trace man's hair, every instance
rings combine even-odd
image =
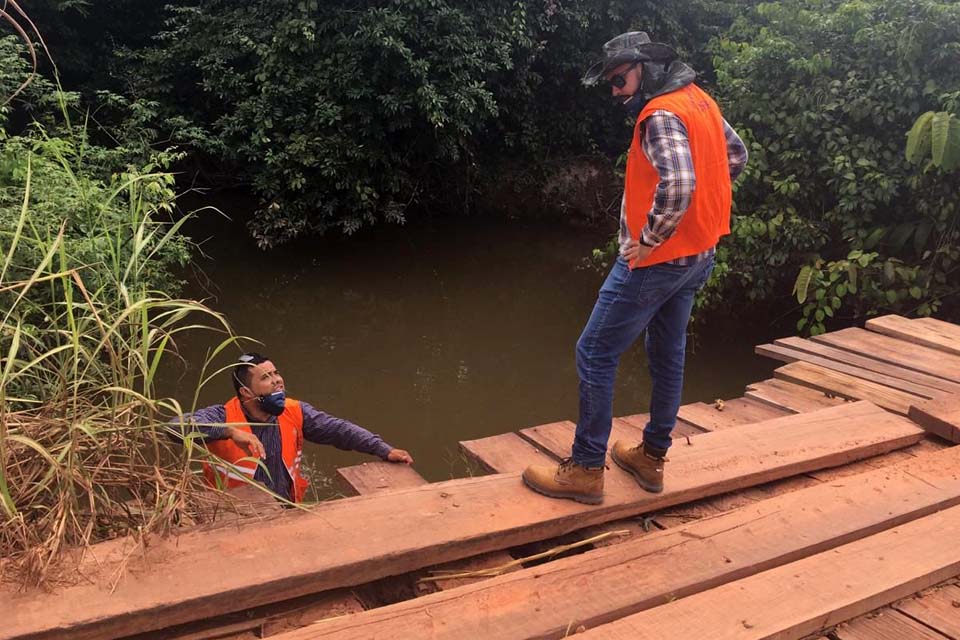
[[[240,397],[240,389],[245,386],[249,389],[251,375],[253,367],[271,359],[270,358],[255,352],[249,352],[241,355],[233,368],[232,379],[235,392],[238,398]]]

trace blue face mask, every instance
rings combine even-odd
[[[283,413],[285,405],[285,395],[284,391],[278,391],[271,394],[258,397],[259,402],[262,409],[269,414],[277,417]]]

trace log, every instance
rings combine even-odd
[[[327,590],[359,584],[445,562],[552,537],[593,525],[876,455],[917,443],[925,432],[908,421],[863,402],[697,436],[696,446],[680,447],[673,453],[663,494],[648,494],[632,482],[608,482],[604,505],[590,506],[538,496],[522,485],[517,473],[446,481],[415,488],[326,502],[280,522],[153,541],[139,557],[129,559],[126,576],[112,594],[92,575],[93,584],[83,583],[52,593],[17,593],[5,586],[0,592],[10,611],[0,629],[0,638],[61,638],[66,631],[76,640],[124,636]],[[104,577],[114,575],[118,566],[103,566]]]

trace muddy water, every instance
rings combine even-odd
[[[414,454],[417,471],[432,481],[464,474],[467,467],[457,450],[457,442],[557,420],[576,420],[578,395],[573,349],[605,274],[584,266],[584,257],[607,240],[606,234],[562,225],[502,220],[394,228],[345,241],[324,240],[264,255],[235,230],[221,228],[196,265],[206,276],[192,277],[189,294],[208,297],[210,305],[227,315],[237,332],[264,342],[255,349],[271,356],[284,375],[289,394],[379,433],[389,442]],[[689,354],[684,402],[741,396],[745,384],[768,376],[774,365],[752,354],[753,345],[771,337],[755,331],[719,329],[719,325],[737,326],[719,319],[699,337],[697,349]],[[616,387],[615,416],[647,411],[650,381],[641,344],[623,357]],[[308,443],[307,463],[322,495],[335,493],[328,480],[336,467],[362,462],[368,457]],[[205,353],[216,340],[194,340],[185,346],[189,368],[173,389],[186,397]],[[200,406],[224,401],[233,393],[226,375],[201,391]]]

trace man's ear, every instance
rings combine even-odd
[[[247,401],[252,399],[256,397],[250,388],[242,384],[239,391],[241,401]]]

